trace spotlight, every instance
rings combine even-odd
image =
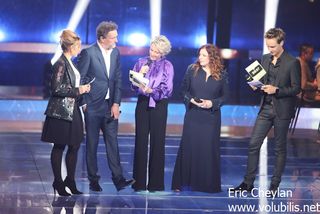
[[[161,16],[162,4],[162,0],[149,0],[150,6],[150,13],[151,31],[151,38],[153,38],[158,35],[160,35],[161,27]]]
[[[0,41],[4,41],[5,37],[5,36],[4,32],[0,30]]]
[[[231,49],[220,49],[220,53],[222,58],[225,59],[232,59],[236,57],[238,53],[237,50]]]
[[[141,33],[133,33],[131,34],[127,37],[127,39],[129,44],[136,47],[142,47],[146,45],[148,41],[148,37],[145,34]]]
[[[67,29],[75,30],[77,27],[90,2],[90,0],[77,0],[76,4],[71,16],[68,24]]]
[[[198,47],[203,45],[207,43],[207,36],[205,35],[198,35],[200,36],[196,36],[195,43],[195,45],[198,49]]]
[[[80,21],[90,2],[90,0],[77,0],[76,4],[71,16],[67,27],[66,28],[74,31],[77,27]],[[61,55],[62,51],[60,47],[57,47],[55,54],[51,60],[51,63],[54,64],[59,57]],[[61,31],[51,37],[53,42],[59,42],[60,40]]]
[[[269,29],[275,27],[276,22],[277,18],[277,14],[278,10],[279,0],[267,0],[265,1],[264,24],[264,32],[265,32]],[[268,52],[267,46],[266,45],[264,41],[263,52],[264,54]]]
[[[59,43],[60,42],[60,38],[62,31],[61,29],[61,31],[54,33],[51,35],[51,41],[55,43]]]

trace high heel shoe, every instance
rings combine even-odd
[[[54,195],[56,194],[56,190],[60,196],[70,196],[71,194],[70,195],[67,191],[66,193],[65,186],[65,185],[63,181],[54,181],[52,185],[52,186],[54,190]]]
[[[77,189],[75,181],[70,179],[67,177],[66,178],[64,182],[64,185],[69,188],[72,194],[77,194],[75,195],[83,194],[83,192],[82,192]]]

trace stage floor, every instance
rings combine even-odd
[[[31,213],[35,214],[52,213],[147,213],[151,214],[166,213],[236,213],[320,213],[320,148],[319,135],[317,128],[319,121],[319,109],[304,109],[299,119],[297,129],[294,135],[289,135],[287,163],[280,188],[282,194],[275,198],[266,198],[263,193],[268,187],[274,159],[273,150],[273,136],[270,132],[267,144],[267,158],[261,161],[260,173],[254,185],[258,188],[254,195],[234,195],[227,190],[237,185],[242,181],[246,163],[248,142],[257,110],[256,106],[227,106],[223,108],[222,125],[221,157],[222,179],[222,192],[213,194],[185,191],[177,193],[170,190],[172,174],[177,151],[179,145],[184,111],[183,104],[169,104],[168,135],[166,139],[165,180],[165,191],[157,192],[135,192],[130,188],[117,192],[112,183],[109,169],[106,161],[104,145],[101,138],[98,151],[99,170],[103,192],[95,193],[89,190],[89,184],[86,177],[85,144],[81,146],[79,153],[76,178],[78,188],[83,191],[85,195],[66,197],[54,197],[52,186],[53,177],[50,164],[50,153],[52,145],[40,141],[40,135],[46,101],[16,100],[0,100],[0,213]],[[126,177],[132,177],[132,165],[134,145],[134,102],[127,102],[122,104],[122,113],[120,123],[119,147],[123,169]]]

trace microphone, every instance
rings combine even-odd
[[[148,66],[150,66],[151,65],[153,61],[148,57],[147,61],[145,65]]]
[[[152,63],[153,61],[148,57],[147,61],[141,68],[139,72],[140,73],[142,73],[145,78],[146,73],[149,71],[149,67]]]

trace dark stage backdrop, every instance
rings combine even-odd
[[[230,10],[219,10],[222,0],[162,0],[161,33],[167,36],[172,43],[173,49],[168,56],[175,68],[174,91],[173,102],[181,102],[179,94],[180,83],[188,65],[195,61],[197,48],[206,42],[207,29],[213,26],[207,26],[208,16],[218,14],[222,17],[230,20],[230,35],[225,36],[230,39],[224,44],[230,44],[228,48],[237,49],[239,53],[236,58],[225,61],[229,72],[231,95],[229,104],[258,104],[258,98],[254,95],[246,84],[244,77],[245,73],[244,68],[252,61],[261,57],[263,41],[264,5],[264,0],[230,0],[228,6]],[[11,0],[9,1],[1,1],[0,8],[0,45],[6,43],[15,43],[19,47],[19,43],[26,43],[57,44],[57,33],[66,27],[77,0],[64,1],[58,0]],[[119,26],[119,47],[123,48],[122,56],[123,80],[123,89],[125,99],[135,95],[130,90],[127,72],[134,64],[137,59],[148,53],[148,42],[143,51],[131,53],[127,50],[135,49],[128,40],[130,34],[138,32],[150,37],[150,6],[148,0],[91,0],[89,6],[81,19],[76,31],[81,37],[84,45],[95,42],[95,29],[98,23],[103,20],[114,20]],[[283,28],[287,34],[286,49],[297,57],[299,44],[308,42],[316,47],[315,61],[319,56],[320,40],[320,30],[317,26],[320,19],[320,0],[280,0],[277,21],[277,26]],[[49,53],[21,52],[12,52],[0,50],[0,86],[13,86],[42,87],[46,78],[45,69],[53,55]],[[210,11],[209,2],[216,4],[215,11]]]

